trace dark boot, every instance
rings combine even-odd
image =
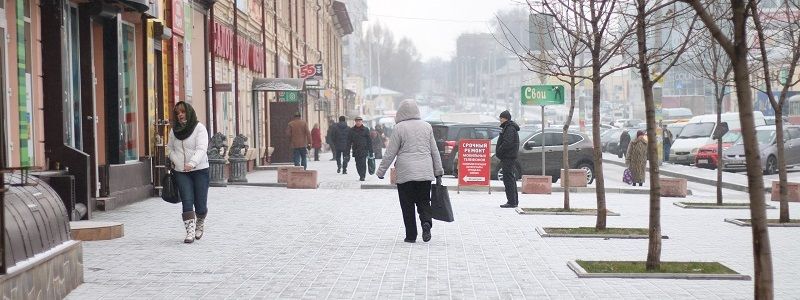
[[[427,222],[424,222],[422,225],[423,232],[422,233],[422,237],[424,242],[429,242],[431,239],[431,224]]]
[[[196,219],[195,221],[196,216],[194,210],[189,212],[183,212],[182,216],[186,231],[186,236],[184,240],[185,243],[191,243],[195,240],[196,230]]]

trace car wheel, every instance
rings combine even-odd
[[[582,162],[578,164],[577,168],[580,169],[586,170],[587,178],[587,184],[592,184],[594,180],[594,167],[591,163],[587,162]]]
[[[767,161],[767,163],[764,174],[767,175],[776,174],[778,171],[778,166],[776,157],[772,156],[770,156]]]

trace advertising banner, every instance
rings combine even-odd
[[[458,167],[458,186],[490,186],[490,150],[491,144],[489,139],[477,139],[471,140],[467,139],[459,140]]]

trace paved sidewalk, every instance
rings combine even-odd
[[[752,281],[721,281],[646,279],[580,279],[565,265],[569,259],[644,260],[647,249],[647,240],[621,240],[542,238],[534,231],[537,226],[593,226],[595,217],[571,216],[524,216],[497,206],[505,201],[503,193],[451,192],[456,218],[454,223],[434,222],[432,242],[411,244],[403,243],[404,232],[396,192],[389,190],[363,190],[350,186],[359,184],[356,174],[351,179],[331,179],[327,173],[322,179],[323,188],[315,190],[235,186],[211,189],[206,237],[192,244],[182,244],[183,231],[179,207],[154,198],[109,212],[96,214],[94,219],[125,222],[125,237],[113,241],[84,242],[85,283],[69,295],[69,299],[246,299],[255,298],[278,299],[381,299],[412,298],[451,299],[748,299],[752,298]],[[725,217],[749,217],[747,210],[685,210],[670,204],[676,199],[664,199],[662,203],[663,233],[671,237],[663,243],[662,260],[717,260],[744,274],[753,275],[750,229],[722,222]],[[776,299],[796,299],[800,293],[800,254],[797,228],[770,228],[770,234],[775,270]],[[647,196],[608,194],[609,208],[623,215],[609,218],[609,226],[647,226]],[[561,193],[546,196],[520,195],[521,207],[556,207],[562,205]],[[594,194],[573,194],[573,206],[590,208],[595,206]],[[792,216],[800,216],[800,205],[791,203]],[[769,210],[769,217],[777,217],[778,210]],[[311,164],[321,168],[327,162]]]

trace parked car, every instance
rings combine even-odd
[[[628,128],[635,127],[639,126],[639,124],[644,122],[643,120],[639,119],[619,119],[612,124],[613,126],[621,128]]]
[[[517,161],[518,169],[513,172],[518,179],[523,175],[542,175],[542,169],[542,139],[545,139],[545,174],[551,176],[554,183],[559,179],[562,166],[563,153],[562,134],[562,129],[545,129],[544,136],[541,130],[529,131],[523,129],[519,131],[520,145]],[[571,169],[583,169],[587,171],[587,182],[592,183],[594,179],[593,144],[591,138],[586,134],[576,131],[568,131],[569,163]],[[500,160],[496,157],[494,152],[496,147],[497,138],[492,139],[490,175],[492,179],[502,180],[503,171],[500,165]]]
[[[618,144],[620,135],[624,130],[620,128],[613,128],[607,130],[600,135],[602,150],[604,152],[610,152],[609,146],[613,141],[614,148]]]
[[[623,132],[627,132],[633,141],[636,137],[638,129],[622,129],[617,132],[614,132],[613,135],[606,137],[608,138],[608,142],[605,147],[605,151],[612,154],[618,155],[627,151],[628,148],[622,149],[619,144],[620,137]],[[602,143],[602,137],[601,140]]]
[[[717,142],[706,145],[700,148],[695,158],[695,166],[701,168],[716,169],[719,161],[719,156],[717,152],[718,148]],[[723,151],[728,149],[741,139],[741,132],[738,130],[731,130],[722,137],[722,143]]]
[[[684,127],[676,138],[670,149],[670,153],[669,162],[679,164],[689,165],[695,162],[695,158],[701,147],[714,142],[712,135],[716,129],[716,122],[717,118],[716,114],[708,114],[694,117]],[[729,130],[737,130],[741,128],[739,117],[739,113],[723,113],[721,117],[722,122],[727,122]],[[754,121],[756,126],[761,126],[765,124],[763,113],[759,111],[754,111],[753,114]]]
[[[756,135],[760,152],[761,159],[760,164],[764,174],[773,174],[777,173],[779,167],[777,157],[777,143],[776,126],[760,126],[756,128]],[[784,127],[784,156],[785,164],[789,167],[800,166],[800,126],[791,125]],[[746,170],[746,162],[743,141],[740,139],[737,143],[727,150],[723,152],[723,170],[730,171],[742,171]]]
[[[455,159],[458,148],[459,141],[463,139],[490,139],[494,138],[500,134],[501,128],[493,125],[479,124],[443,123],[433,123],[432,127],[434,135],[441,158],[443,167],[445,174],[455,174],[453,166],[457,161]]]

